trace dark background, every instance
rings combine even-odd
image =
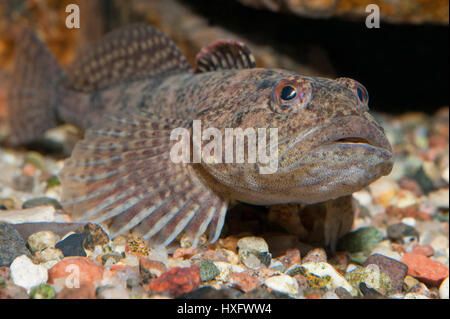
[[[333,18],[325,19],[309,19],[293,15],[253,9],[242,5],[235,1],[225,0],[184,0],[183,3],[187,4],[197,12],[208,18],[210,25],[219,25],[240,34],[244,34],[256,42],[277,45],[279,50],[293,57],[304,47],[310,44],[316,44],[326,50],[337,75],[351,77],[363,83],[369,91],[371,108],[375,110],[396,113],[415,110],[432,113],[440,107],[449,104],[449,49],[448,26],[442,26],[426,24],[418,25],[409,25],[392,24],[382,21],[379,29],[367,29],[364,21],[351,21]]]

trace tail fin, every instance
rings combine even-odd
[[[46,47],[31,30],[25,29],[17,40],[16,45],[15,65],[8,93],[8,114],[10,121],[10,128],[11,132],[10,141],[13,144],[21,144],[30,142],[40,137],[48,129],[57,126],[56,109],[58,102],[60,87],[62,81],[65,76],[63,71],[51,53]]]

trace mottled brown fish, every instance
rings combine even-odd
[[[368,93],[358,81],[347,78],[329,79],[303,76],[286,70],[255,68],[255,59],[244,44],[232,41],[218,41],[206,47],[197,55],[196,65],[193,70],[176,45],[166,36],[154,28],[142,24],[111,32],[99,45],[82,54],[65,73],[44,45],[30,32],[24,32],[17,51],[16,69],[9,96],[13,143],[29,142],[60,122],[69,122],[87,130],[84,139],[78,143],[60,174],[63,190],[63,204],[76,220],[97,222],[106,225],[112,236],[132,231],[166,245],[184,231],[185,237],[194,247],[209,225],[209,238],[213,243],[220,235],[227,209],[237,201],[260,205],[307,204],[324,202],[325,212],[313,217],[304,239],[315,241],[320,237],[323,244],[335,247],[338,238],[350,230],[353,220],[351,195],[392,170],[393,152],[382,128],[368,112]],[[224,133],[225,128],[278,128],[278,169],[273,174],[260,174],[261,163],[174,163],[169,156],[174,142],[169,139],[172,129],[182,127],[192,131],[193,120],[201,120],[204,129],[214,127]]]

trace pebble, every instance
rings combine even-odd
[[[270,263],[269,269],[270,269],[274,271],[280,272],[284,272],[286,269],[285,265],[282,262],[278,260],[272,260],[271,265]]]
[[[436,206],[442,208],[449,210],[449,189],[448,187],[446,188],[442,188],[438,190],[429,193],[427,199]]]
[[[319,288],[324,286],[331,290],[341,287],[343,288],[353,295],[357,294],[355,290],[340,273],[338,273],[334,267],[327,263],[323,262],[317,263],[304,263],[300,266],[306,271],[302,274],[308,279],[308,282]],[[319,280],[322,279],[317,282],[312,282],[311,279],[317,280],[317,276]]]
[[[0,198],[0,209],[3,210],[11,210],[16,208],[17,207],[16,202],[13,198]]]
[[[278,257],[278,260],[283,264],[285,268],[288,268],[295,264],[301,264],[301,258],[300,251],[297,249],[288,249],[283,256]]]
[[[209,260],[201,260],[198,264],[199,268],[201,281],[208,281],[212,280],[217,276],[221,273],[220,272],[216,265],[211,261]]]
[[[383,239],[383,235],[381,231],[374,227],[364,227],[349,233],[348,233],[341,238],[338,243],[338,250],[351,252],[350,253],[363,251],[367,251],[371,249],[379,242]]]
[[[423,245],[415,244],[412,248],[412,253],[419,254],[424,256],[429,257],[434,255],[434,250],[432,246],[430,245]]]
[[[398,184],[393,181],[385,177],[379,179],[373,183],[369,185],[369,189],[375,203],[380,204],[386,207],[390,205],[392,201],[394,201],[398,191]]]
[[[406,243],[408,242],[408,237],[414,237],[418,242],[419,234],[415,228],[401,222],[402,223],[397,223],[389,225],[387,229],[387,235],[391,240],[395,242]]]
[[[171,269],[163,274],[159,277],[151,281],[149,287],[151,292],[161,293],[162,292],[169,292],[173,296],[175,296],[186,293],[198,288],[201,280],[199,266],[194,264],[193,266],[184,268],[176,267]]]
[[[262,282],[257,278],[248,273],[249,272],[244,271],[244,272],[237,273],[239,272],[234,272],[229,275],[229,282],[235,287],[239,289],[244,292],[247,292],[252,290],[262,285]]]
[[[15,284],[10,281],[9,281],[4,284],[0,284],[0,299],[29,299],[29,296],[26,289]]]
[[[46,248],[44,249],[36,252],[33,257],[33,260],[38,263],[46,263],[51,261],[55,261],[57,262],[61,261],[64,257],[63,253],[59,249],[55,248]]]
[[[16,210],[0,211],[0,222],[5,222],[13,224],[25,223],[30,222],[51,222],[55,221],[56,217],[55,212],[55,208],[52,206],[41,206],[32,208]]]
[[[61,210],[62,208],[61,204],[55,199],[54,198],[46,197],[37,197],[39,198],[34,198],[26,201],[22,204],[22,208],[25,209],[42,206],[52,206],[57,210]]]
[[[323,262],[327,262],[327,255],[324,249],[322,248],[315,248],[307,253],[305,257],[302,260],[303,263],[307,263],[311,262],[316,263]]]
[[[108,236],[101,226],[92,223],[88,223],[81,228],[77,233],[81,234],[83,238],[83,247],[86,249],[92,250],[98,245],[104,245],[108,244],[109,240]]]
[[[419,282],[419,283],[412,287],[408,292],[410,293],[414,293],[418,294],[423,295],[429,298],[436,299],[438,298],[438,296],[436,292],[432,291],[423,283]]]
[[[28,291],[33,287],[34,287],[47,282],[48,277],[48,273],[46,268],[41,265],[37,265],[32,262],[30,258],[25,255],[22,255],[14,259],[10,266],[11,278],[15,284],[24,288]]]
[[[264,281],[265,286],[276,291],[287,294],[292,296],[298,294],[299,290],[299,287],[296,279],[284,274],[280,274],[280,275],[273,276],[268,278]]]
[[[379,267],[372,264],[365,267],[358,267],[350,272],[346,273],[344,277],[355,289],[355,290],[359,290],[365,295],[369,294],[374,296],[378,294],[384,295],[388,295],[392,290],[392,282],[389,276],[385,272],[381,271]],[[369,288],[364,291],[360,288]],[[371,292],[371,289],[376,290]],[[365,284],[362,287],[361,284]]]
[[[423,282],[431,285],[438,286],[445,278],[449,276],[449,269],[441,263],[430,259],[424,256],[419,254],[409,253],[405,253],[402,258],[402,262],[408,266],[408,274],[418,279]]]
[[[86,253],[83,247],[83,243],[84,237],[80,234],[75,233],[66,237],[62,240],[60,241],[56,244],[56,248],[61,250],[65,257],[74,256],[86,256]]]
[[[56,295],[56,299],[95,299],[96,295],[95,293],[95,289],[93,285],[88,283],[85,283],[79,287],[71,288],[65,287]]]
[[[442,235],[438,235],[432,239],[430,243],[430,246],[436,251],[447,251],[447,255],[448,254],[449,244],[449,240],[448,236]]]
[[[61,185],[59,178],[55,175],[52,175],[51,177],[47,179],[46,184],[47,189],[48,189]]]
[[[237,242],[238,250],[239,257],[241,262],[247,267],[251,269],[257,269],[261,267],[269,267],[271,260],[271,255],[268,251],[268,244],[263,238],[259,237],[244,237]]]
[[[113,253],[107,253],[101,256],[101,260],[102,264],[106,267],[110,266],[120,261],[123,257],[121,254]]]
[[[415,293],[407,293],[404,297],[403,299],[431,299],[423,295]]]
[[[226,282],[229,280],[229,275],[234,272],[244,272],[246,269],[244,267],[237,265],[232,264],[225,262],[214,262],[214,263],[219,270],[219,275],[214,279]]]
[[[107,285],[109,286],[104,286],[97,288],[96,293],[98,298],[103,299],[130,299],[129,291],[125,287],[121,286],[113,286]]]
[[[151,251],[149,246],[148,243],[141,238],[134,237],[130,237],[127,241],[125,249],[126,254],[132,254],[138,256],[149,256],[150,252]],[[154,259],[156,258],[151,258]]]
[[[449,278],[447,277],[441,284],[439,288],[439,295],[441,299],[449,299]]]
[[[58,238],[53,232],[49,231],[40,231],[29,236],[27,242],[27,244],[33,254],[34,253],[40,251],[46,248],[54,248],[58,239]]]
[[[47,168],[46,167],[44,159],[42,155],[37,152],[31,151],[33,152],[28,152],[25,156],[24,160],[24,164],[30,164],[39,169],[43,171]]]
[[[15,258],[21,255],[26,255],[31,257],[30,253],[26,247],[24,241],[17,231],[13,227],[6,223],[0,223],[0,266],[8,266],[12,263]]]
[[[55,265],[48,271],[49,278],[48,279],[48,283],[57,285],[63,287],[71,288],[72,287],[80,287],[86,284],[92,284],[101,281],[102,277],[103,277],[104,267],[85,257],[72,257],[70,258],[66,258]]]
[[[408,292],[414,287],[420,283],[417,279],[411,276],[407,275],[404,279],[403,283],[403,287],[406,292]]]
[[[403,288],[403,283],[408,271],[408,267],[403,263],[391,258],[379,254],[375,254],[368,257],[363,267],[367,267],[370,265],[375,265],[380,268],[378,269],[385,273],[390,277],[392,285],[392,292],[394,293],[401,292]]]
[[[391,242],[388,240],[383,240],[375,245],[375,247],[370,251],[370,255],[379,254],[396,260],[400,260],[402,258],[401,257],[400,253],[393,250],[393,246]]]
[[[142,258],[139,258],[139,270],[144,280],[146,280],[159,277],[160,276],[167,271],[166,267],[162,262],[153,260],[144,257],[140,257]]]
[[[46,284],[42,284],[30,290],[30,295],[31,299],[53,299],[56,297],[56,293],[54,289],[51,285]]]

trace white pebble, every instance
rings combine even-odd
[[[406,217],[402,219],[401,222],[409,226],[414,227],[415,227],[416,223],[416,219],[411,217]]]
[[[439,295],[441,299],[449,299],[449,277],[447,277],[441,284],[439,288]]]
[[[10,210],[0,213],[0,221],[7,222],[12,224],[16,224],[30,222],[51,222],[55,221],[55,208],[52,206],[39,206],[34,208],[15,210]]]
[[[254,250],[260,252],[268,252],[269,248],[267,242],[261,237],[257,237],[251,236],[249,237],[245,237],[240,239],[237,243],[239,250]]]
[[[25,255],[21,255],[15,259],[10,266],[11,277],[16,285],[20,286],[24,288],[28,291],[33,287],[34,287],[47,282],[48,277],[48,273],[46,268],[40,265],[35,264]]]
[[[282,274],[267,278],[264,283],[267,287],[277,291],[283,293],[290,295],[294,295],[298,293],[299,287],[296,279],[287,275],[283,274]]]

